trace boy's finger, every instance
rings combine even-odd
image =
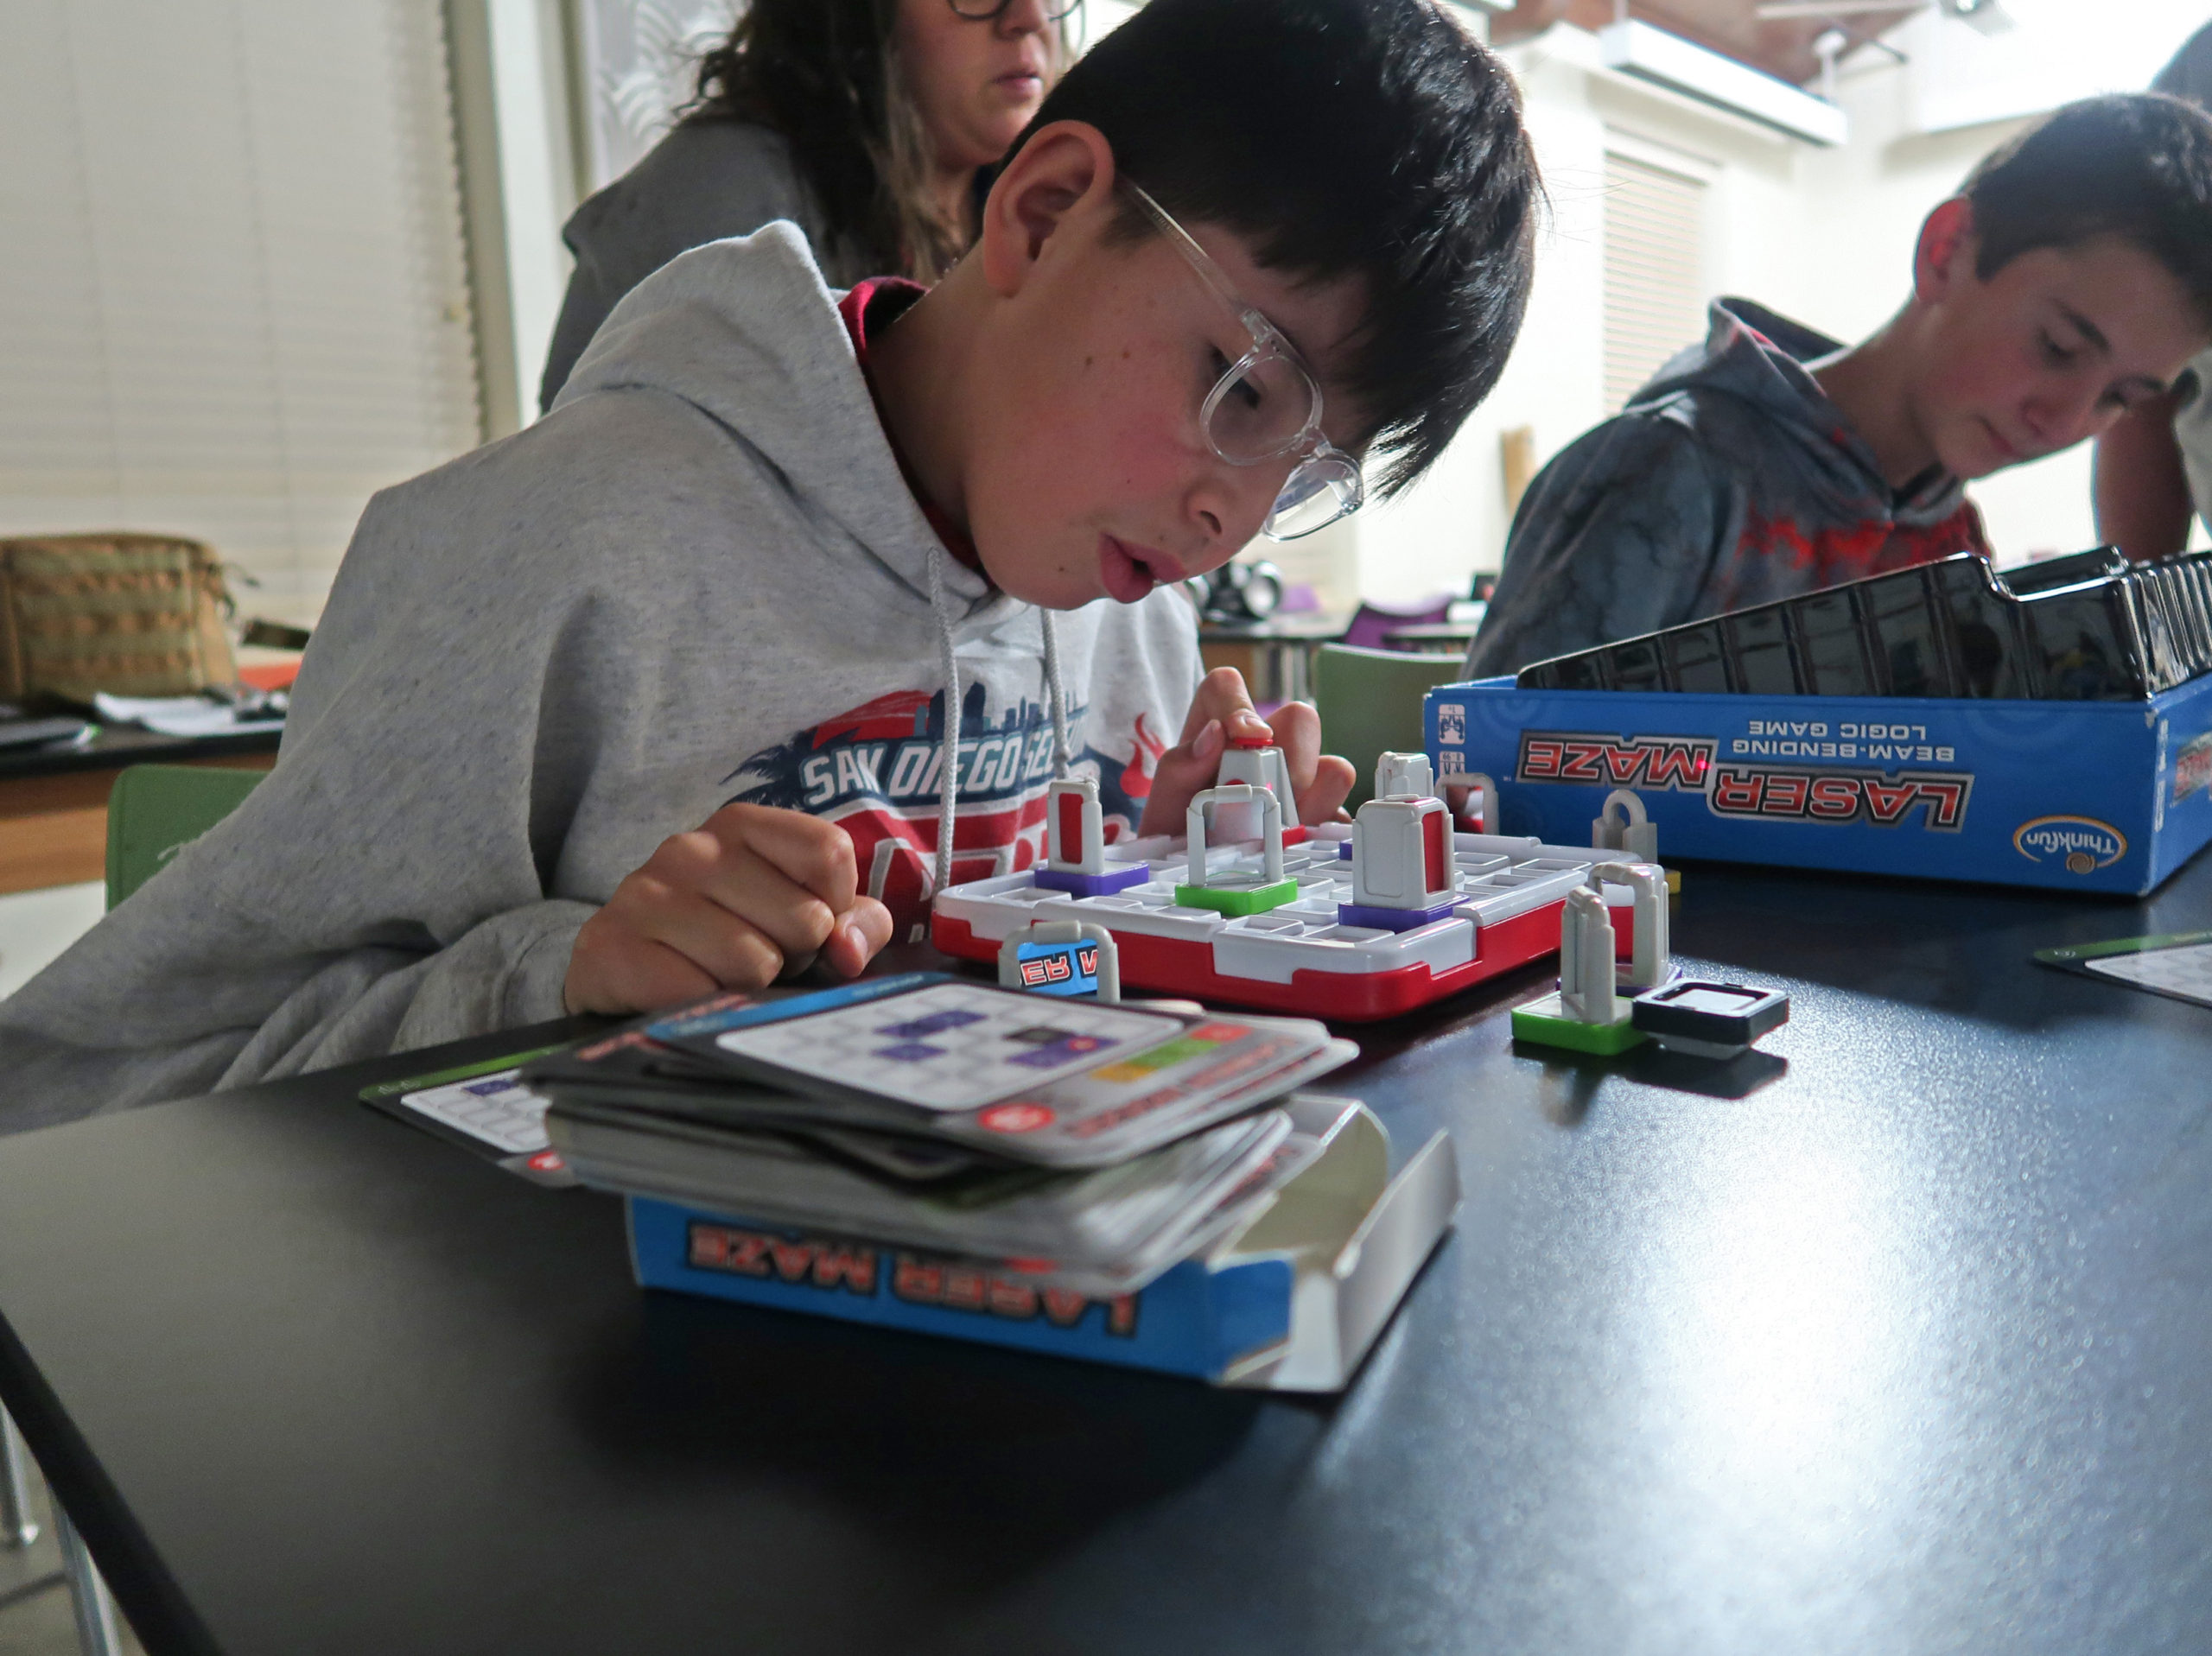
[[[1267,726],[1274,741],[1282,752],[1294,793],[1301,800],[1313,782],[1316,763],[1320,754],[1320,725],[1317,711],[1309,704],[1292,701],[1277,709]]]
[[[857,898],[852,909],[839,917],[836,927],[822,950],[822,959],[833,970],[845,977],[856,976],[892,937],[894,924],[887,907],[872,897]]]
[[[1307,826],[1334,820],[1357,777],[1356,769],[1345,759],[1320,752],[1322,733],[1318,712],[1309,704],[1293,701],[1278,709],[1270,724],[1276,740],[1283,752],[1296,803],[1298,820]]]
[[[840,826],[794,810],[736,805],[728,806],[710,818],[708,827],[728,841],[734,838],[765,862],[827,904],[832,916],[849,910],[858,892],[857,863],[850,837]]]
[[[624,1014],[654,1011],[699,999],[716,991],[715,980],[677,949],[658,942],[615,931],[597,933],[589,926],[580,935],[572,956],[563,996],[565,1009],[570,1013]]]
[[[1249,689],[1238,670],[1225,667],[1213,669],[1203,678],[1192,699],[1182,734],[1182,744],[1188,745],[1207,722],[1217,720],[1234,726],[1240,713],[1250,714],[1256,719]]]
[[[1320,755],[1316,761],[1313,780],[1306,789],[1299,790],[1297,799],[1299,821],[1308,827],[1340,819],[1344,804],[1357,778],[1357,770],[1349,760],[1335,755]]]
[[[702,894],[737,919],[762,932],[786,958],[783,975],[797,974],[831,936],[838,921],[836,910],[748,848],[726,858],[712,880],[702,888]]]
[[[629,893],[629,899],[658,913],[692,894],[726,910],[732,917],[761,931],[786,956],[811,956],[832,930],[836,911],[761,855],[720,813],[703,830],[676,835],[663,843],[641,872],[651,877]],[[649,919],[649,930],[662,923]]]
[[[1182,744],[1162,753],[1155,765],[1139,829],[1141,834],[1182,833],[1189,800],[1194,794],[1213,784],[1227,742],[1219,720],[1208,720]]]
[[[1219,720],[1208,720],[1190,741],[1164,752],[1156,762],[1148,800],[1160,797],[1163,789],[1189,792],[1211,784],[1226,746],[1226,738]]]
[[[764,931],[704,894],[686,892],[656,906],[646,920],[646,936],[678,951],[724,989],[758,989],[775,981],[786,968],[785,952]]]

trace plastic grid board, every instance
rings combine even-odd
[[[1348,828],[1323,828],[1306,844],[1286,850],[1286,874],[1299,886],[1296,898],[1265,913],[1234,918],[1175,904],[1173,889],[1187,866],[1180,841],[1141,842],[1154,878],[1111,896],[1080,899],[1037,886],[1028,871],[955,886],[940,895],[933,908],[932,940],[945,953],[975,960],[995,960],[999,942],[1035,919],[1089,919],[1104,924],[1116,938],[1125,986],[1351,1021],[1388,1017],[1428,1004],[1477,982],[1557,951],[1559,905],[1596,862],[1617,859],[1614,853],[1485,834],[1456,834],[1452,847],[1458,901],[1449,917],[1405,933],[1342,925],[1338,907],[1351,898],[1350,869],[1335,853]],[[1255,844],[1237,846],[1231,859],[1216,846],[1217,872],[1258,871],[1260,860]],[[1608,887],[1620,949],[1633,943],[1628,891]]]

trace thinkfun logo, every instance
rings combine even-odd
[[[2069,872],[2082,876],[2117,862],[2127,851],[2127,840],[2117,828],[2099,820],[2073,815],[2056,815],[2037,818],[2021,825],[2013,834],[2014,848],[2033,863],[2060,862]]]

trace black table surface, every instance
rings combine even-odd
[[[116,768],[143,763],[177,763],[240,754],[276,753],[283,733],[278,729],[193,738],[165,735],[135,726],[102,726],[90,742],[82,746],[0,749],[0,780]]]
[[[352,1101],[364,1079],[421,1072],[421,1056],[0,1140],[0,1386],[152,1650],[242,1653],[677,1652],[2103,1652],[2202,1648],[2212,1607],[2212,1011],[2031,965],[2037,946],[2212,925],[2212,857],[2143,904],[1693,866],[1674,927],[1688,961],[1791,991],[1792,1022],[1721,1070],[1654,1054],[1582,1063],[1515,1050],[1504,1009],[1548,986],[1535,968],[1437,1011],[1360,1032],[1367,1051],[1341,1087],[1373,1102],[1404,1151],[1440,1124],[1456,1139],[1466,1196],[1458,1223],[1341,1399],[1271,1397],[634,1290],[613,1201],[529,1185]]]

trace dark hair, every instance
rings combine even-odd
[[[897,0],[753,0],[728,36],[699,60],[696,99],[681,112],[685,124],[724,120],[756,122],[783,134],[823,210],[831,238],[849,246],[868,274],[899,274],[933,282],[960,257],[969,238],[969,228],[947,218],[927,187],[932,160],[917,105],[906,84],[894,46]],[[1052,36],[1065,61],[1065,35]]]
[[[2212,117],[2180,98],[2150,92],[2104,95],[2066,105],[1992,153],[1976,167],[1960,191],[1972,205],[1978,244],[1976,273],[1985,282],[2019,255],[2044,247],[2068,248],[2104,235],[2116,236],[2147,252],[2183,284],[2202,319],[2212,325]]]
[[[1380,493],[1394,493],[1431,465],[1497,380],[1519,329],[1530,280],[1540,181],[1512,81],[1495,58],[1429,0],[1154,0],[1078,61],[1046,99],[1029,130],[1068,118],[1096,125],[1113,147],[1118,168],[1182,221],[1211,223],[1238,234],[1262,265],[1314,283],[1354,276],[1364,284],[1368,310],[1340,378],[1370,416],[1369,436],[1387,463],[1372,480]],[[1130,203],[1116,228],[1134,239],[1154,232],[1149,221]]]

